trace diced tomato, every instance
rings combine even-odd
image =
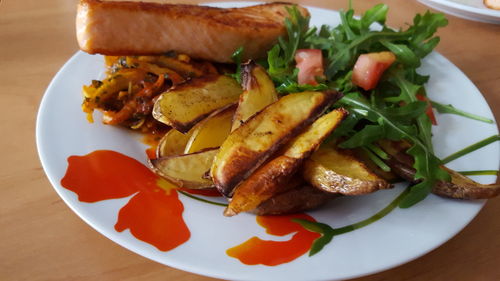
[[[428,116],[432,124],[433,125],[437,125],[437,121],[435,115],[433,111],[431,102],[429,100],[426,96],[419,94],[417,94],[416,97],[418,100],[423,101],[427,103],[426,115]]]
[[[359,56],[356,62],[353,70],[352,79],[353,84],[357,85],[365,90],[370,90],[374,89],[377,85],[382,75],[387,68],[396,60],[396,56],[391,52],[385,51],[387,52],[371,53],[363,54]]]
[[[299,70],[298,77],[298,84],[304,84],[317,85],[316,77],[323,77],[324,75],[323,61],[322,52],[320,49],[300,49],[296,51],[295,56],[296,66]]]

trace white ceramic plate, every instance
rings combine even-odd
[[[500,10],[496,10],[488,8],[483,4],[483,0],[417,0],[424,4],[435,9],[452,15],[470,20],[484,22],[489,23],[500,24]]]
[[[145,147],[135,135],[123,129],[102,125],[99,121],[90,125],[81,111],[81,87],[94,79],[103,77],[103,57],[77,52],[64,66],[53,79],[45,94],[40,107],[37,122],[37,142],[39,154],[46,173],[53,186],[69,207],[91,226],[110,239],[136,253],[163,264],[187,271],[218,278],[237,280],[326,280],[353,278],[385,270],[407,262],[425,254],[442,244],[455,235],[473,219],[483,205],[485,201],[462,201],[445,199],[431,195],[424,201],[409,209],[397,209],[379,221],[364,228],[338,236],[320,252],[312,257],[304,255],[290,262],[276,266],[246,265],[224,253],[227,249],[240,244],[253,236],[271,240],[288,240],[291,236],[279,237],[267,234],[257,223],[253,215],[243,214],[230,218],[222,217],[222,207],[206,204],[178,194],[184,206],[183,217],[191,233],[190,240],[170,251],[161,251],[149,244],[136,239],[128,230],[117,232],[114,227],[119,211],[132,197],[88,203],[79,202],[76,194],[62,187],[60,182],[66,171],[70,155],[84,155],[99,149],[113,150],[134,158],[146,165]],[[427,87],[430,97],[438,102],[451,103],[461,109],[493,118],[491,111],[478,90],[465,75],[444,57],[433,52],[425,61],[420,73],[431,74],[431,79]],[[369,217],[384,207],[404,189],[399,186],[392,190],[381,191],[365,196],[340,198],[322,209],[308,214],[314,218],[335,228],[351,224]],[[452,115],[437,115],[439,126],[434,129],[435,149],[439,157],[444,157],[468,145],[498,133],[496,125],[482,123]],[[457,170],[499,169],[500,144],[495,143],[453,162],[448,166]],[[310,7],[313,25],[326,24],[337,25],[339,21],[337,12]],[[492,175],[475,178],[484,184],[496,181]],[[227,3],[222,6],[236,6],[242,3]]]

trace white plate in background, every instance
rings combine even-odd
[[[420,2],[430,7],[448,14],[470,20],[496,24],[500,24],[500,10],[497,10],[489,8],[484,5],[482,0],[417,0]]]

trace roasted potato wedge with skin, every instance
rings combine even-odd
[[[159,142],[156,153],[158,158],[179,155],[183,154],[186,146],[192,134],[192,130],[184,134],[174,129],[171,129],[165,134]]]
[[[185,134],[173,129],[169,130],[162,138],[159,143],[157,149],[157,158],[191,153],[203,150],[209,148],[219,147],[225,138],[228,136],[232,118],[235,108],[235,104],[231,104],[213,113],[197,124]],[[215,119],[209,122],[207,120],[214,116]]]
[[[442,165],[441,168],[448,172],[451,177],[451,182],[439,181],[436,183],[431,192],[440,196],[458,199],[487,199],[492,198],[500,194],[500,184],[480,184],[457,172]],[[401,141],[400,142],[390,141],[383,141],[378,144],[392,157],[386,162],[396,174],[409,181],[414,182],[415,169],[413,167],[413,159],[410,155],[406,153],[407,149],[411,147],[409,143]]]
[[[259,215],[279,215],[302,212],[317,208],[323,205],[332,199],[337,197],[339,195],[323,192],[306,184],[303,184],[299,186],[276,195],[261,203],[258,207],[250,212]]]
[[[212,75],[192,79],[185,83],[181,84],[162,94],[155,103],[153,111],[153,117],[157,120],[170,126],[184,133],[188,131],[198,122],[214,111],[229,104],[237,102],[242,91],[241,87],[234,79],[224,75]]]
[[[258,112],[268,105],[278,100],[278,95],[275,89],[274,84],[264,68],[258,65],[254,61],[250,61],[242,66],[242,86],[244,90],[239,99],[239,104],[234,116],[231,131],[233,131],[254,114]]]
[[[236,187],[232,198],[223,215],[232,216],[242,212],[250,211],[257,207],[262,202],[283,191],[289,183],[290,179],[296,172],[306,158],[310,156],[330,133],[337,127],[347,114],[345,110],[341,109],[337,109],[319,118],[302,133],[291,141],[277,157],[264,164],[244,181]]]
[[[165,157],[162,158],[149,160],[152,169],[157,174],[181,187],[196,189],[209,188],[214,186],[212,180],[204,178],[204,174],[210,169],[214,157],[217,153],[218,149],[209,149],[200,152],[175,156]]]
[[[185,154],[192,153],[208,148],[220,147],[220,146],[228,136],[230,132],[233,116],[236,109],[236,104],[232,104],[214,112],[194,126],[190,131],[192,131],[191,136],[186,144],[184,152]]]
[[[279,193],[289,189],[290,179],[300,166],[301,162],[294,158],[281,155],[262,166],[257,170],[247,179],[238,186],[235,189],[233,196],[223,214],[226,216],[234,216],[241,212],[251,211],[264,201]]]
[[[325,192],[336,193],[346,195],[358,195],[367,194],[381,189],[385,189],[393,187],[388,182],[378,176],[368,168],[365,164],[361,162],[348,152],[332,147],[322,147],[312,155],[310,159],[306,160],[304,164],[303,175],[304,179],[313,186]]]
[[[483,199],[492,198],[500,194],[500,184],[480,184],[457,172],[447,168],[443,166],[442,168],[446,170],[451,176],[451,182],[447,182],[441,181],[436,184],[433,188],[432,193],[437,195],[459,199]]]
[[[268,106],[257,114],[254,115],[237,129],[231,133],[222,145],[215,159],[211,169],[211,176],[216,186],[224,196],[231,197],[234,187],[247,178],[263,163],[290,140],[301,132],[305,127],[309,125],[335,101],[341,97],[340,93],[329,91],[324,92],[305,92],[287,95]]]

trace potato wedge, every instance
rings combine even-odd
[[[263,202],[256,208],[250,212],[259,215],[279,215],[302,212],[317,208],[323,205],[332,199],[336,198],[338,195],[321,191],[306,184],[302,184],[285,192],[278,194]]]
[[[202,151],[196,153],[165,157],[162,158],[149,160],[150,165],[154,172],[181,187],[196,189],[209,188],[214,186],[212,181],[204,176],[211,166],[214,157],[217,153],[219,149],[210,149]]]
[[[195,125],[188,133],[192,133],[186,144],[184,152],[186,154],[193,153],[208,148],[218,148],[228,136],[230,132],[233,116],[236,109],[236,104],[230,104],[230,105],[215,111],[206,118]]]
[[[237,102],[242,90],[240,86],[234,79],[224,75],[213,75],[200,78],[195,78],[185,83],[181,84],[162,94],[155,103],[153,110],[153,117],[157,120],[170,126],[181,132],[185,133],[191,129],[196,123],[204,118],[214,111],[229,104]]]
[[[443,166],[442,168],[446,170],[451,176],[451,182],[440,181],[433,187],[432,192],[433,193],[441,196],[459,199],[485,199],[492,198],[500,194],[500,184],[480,184],[457,172]]]
[[[287,95],[276,102],[268,106],[232,132],[224,142],[214,160],[211,170],[211,176],[216,186],[224,196],[231,197],[234,187],[250,175],[275,152],[281,148],[291,139],[297,135],[323,113],[325,109],[342,95],[332,91],[323,92],[305,92]]]
[[[322,147],[312,155],[310,159],[306,160],[304,164],[303,175],[304,179],[313,186],[325,192],[336,193],[346,195],[360,195],[370,193],[381,189],[385,189],[393,187],[388,182],[378,176],[373,172],[363,163],[357,159],[351,154],[344,150],[337,149],[333,147]]]
[[[240,95],[238,107],[234,116],[231,131],[233,131],[254,114],[260,111],[265,107],[278,100],[278,95],[275,89],[274,84],[264,68],[252,61],[250,61],[242,66],[242,81],[243,93]]]
[[[165,134],[159,142],[157,148],[156,152],[157,158],[161,158],[170,156],[174,156],[183,154],[186,146],[192,134],[193,130],[191,130],[185,134],[182,133],[174,129],[171,129]]]
[[[458,199],[488,199],[500,195],[500,184],[480,184],[457,172],[442,165],[441,168],[447,171],[451,177],[451,182],[439,181],[436,183],[431,192],[440,196]],[[410,155],[406,153],[407,149],[412,146],[409,143],[401,141],[400,142],[390,141],[382,141],[378,144],[391,156],[387,163],[393,171],[403,178],[409,181],[414,181],[415,170],[413,167],[413,159]]]
[[[337,109],[319,118],[302,133],[296,137],[279,153],[277,157],[264,164],[245,180],[236,187],[231,201],[224,212],[225,216],[232,216],[242,212],[250,211],[254,209],[266,200],[287,189],[290,179],[296,172],[306,158],[310,156],[330,133],[338,126],[347,114],[347,110]]]

